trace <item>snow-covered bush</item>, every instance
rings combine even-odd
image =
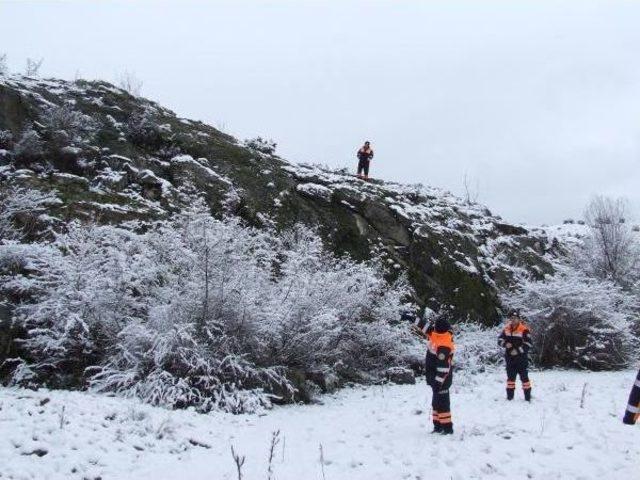
[[[154,404],[178,407],[193,405],[202,410],[250,411],[269,405],[272,400],[289,401],[295,398],[300,377],[316,371],[332,371],[345,381],[381,374],[385,368],[401,363],[405,351],[406,329],[393,323],[400,318],[406,289],[403,283],[388,285],[376,264],[360,264],[328,254],[315,233],[302,227],[280,234],[246,228],[235,220],[215,221],[200,202],[193,209],[166,222],[145,226],[142,233],[117,227],[72,225],[52,242],[36,245],[8,244],[0,247],[0,255],[29,268],[0,270],[0,291],[20,291],[29,298],[16,306],[15,319],[28,333],[21,341],[25,354],[14,362],[20,367],[13,379],[58,386],[91,387],[97,390],[136,396]]]
[[[137,97],[141,95],[143,83],[134,73],[129,71],[124,71],[118,79],[118,86],[124,90],[131,95]]]
[[[45,213],[47,207],[59,201],[53,193],[47,192],[42,192],[38,190],[21,188],[14,185],[3,185],[0,189],[0,241],[5,240],[17,240],[25,238],[36,229],[40,215]]]
[[[390,288],[384,280],[382,271],[372,265],[357,264],[346,258],[337,258],[325,251],[317,233],[301,226],[286,233],[282,239],[284,250],[278,265],[278,281],[268,306],[273,316],[262,325],[258,337],[263,344],[261,348],[271,363],[283,364],[307,371],[329,366],[340,374],[355,379],[357,372],[381,369],[400,362],[401,351],[399,347],[405,329],[394,327],[382,319],[399,320],[403,306],[401,302],[408,292],[402,281]],[[355,317],[361,322],[352,322]]]
[[[7,130],[0,130],[0,149],[4,149],[9,150],[13,148],[13,136],[11,132]]]
[[[276,153],[277,143],[270,139],[264,139],[261,137],[257,137],[251,139],[245,140],[244,145],[248,148],[257,152],[262,153],[268,155],[272,155]]]
[[[151,114],[146,111],[142,111],[132,115],[127,123],[126,129],[127,136],[132,143],[139,146],[151,148],[156,150],[163,147],[163,142],[162,133],[158,124]]]
[[[22,134],[14,148],[14,153],[18,158],[26,160],[33,160],[42,156],[44,152],[44,144],[41,137],[33,128],[29,127]]]
[[[36,60],[28,57],[26,61],[25,74],[28,77],[38,77],[40,69],[43,63],[44,59]]]
[[[638,299],[611,281],[594,278],[572,267],[558,265],[555,276],[547,276],[544,281],[524,281],[516,292],[507,296],[504,300],[511,307],[520,309],[528,319],[532,329],[534,348],[534,358],[537,364],[544,367],[558,366],[575,367],[597,370],[622,368],[629,364],[637,347],[637,342],[631,333],[632,323],[639,313]]]
[[[499,364],[504,356],[504,351],[498,346],[497,341],[499,335],[502,327],[487,328],[477,324],[468,322],[455,324],[455,341],[456,345],[455,362],[456,367],[468,374],[475,374],[485,372],[487,369]]]
[[[91,117],[76,110],[69,104],[62,104],[64,105],[50,107],[44,114],[41,120],[48,137],[56,144],[60,147],[89,140],[96,130],[96,122]]]

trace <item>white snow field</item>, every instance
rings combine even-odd
[[[423,382],[408,386],[354,387],[323,398],[323,405],[277,407],[263,415],[198,414],[191,411],[170,411],[145,405],[136,401],[75,392],[33,391],[9,388],[0,389],[0,479],[70,479],[213,480],[238,478],[231,451],[246,457],[242,472],[244,480],[276,479],[281,480],[466,479],[640,479],[640,427],[624,426],[620,419],[636,372],[599,373],[548,371],[532,373],[535,401],[529,405],[520,398],[509,404],[503,398],[503,372],[488,373],[458,381],[452,396],[455,435],[448,437],[431,434],[427,388]],[[280,433],[269,472],[269,450],[274,430]]]

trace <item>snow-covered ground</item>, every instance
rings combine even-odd
[[[383,480],[406,479],[632,479],[640,476],[640,427],[624,426],[620,420],[636,372],[600,373],[552,371],[532,373],[535,401],[529,405],[521,399],[508,404],[503,398],[503,373],[487,373],[465,380],[453,389],[453,412],[456,433],[452,437],[433,436],[430,427],[427,389],[422,381],[413,386],[384,386],[347,389],[323,398],[324,405],[278,407],[262,416],[214,414],[204,415],[189,411],[169,411],[144,405],[138,402],[83,393],[0,389],[0,479],[74,479],[207,480],[238,479],[230,448],[246,458],[242,471],[244,480],[264,479]],[[277,431],[281,432],[274,453],[269,477],[269,452],[272,436]]]

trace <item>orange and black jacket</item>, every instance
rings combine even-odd
[[[358,150],[357,155],[358,159],[363,160],[369,160],[373,158],[374,157],[374,153],[372,149],[370,148],[362,147]]]
[[[628,405],[627,406],[624,417],[623,422],[631,425],[635,424],[640,416],[640,371],[639,371],[629,397]]]
[[[428,347],[425,364],[425,370],[427,383],[431,386],[446,390],[451,384],[452,380],[453,356],[455,349],[452,332],[448,331],[441,333],[436,332],[433,326],[426,327],[418,323],[417,328],[421,330],[423,334],[427,339]]]
[[[433,378],[435,385],[441,388],[448,388],[451,384],[452,378],[453,356],[455,349],[452,332],[448,331],[443,333],[439,333],[433,330],[428,333],[428,348],[426,366],[428,371],[427,378]]]
[[[530,335],[530,331],[528,327],[524,322],[520,322],[518,326],[514,328],[509,322],[500,335],[498,341],[498,345],[505,348],[505,354],[507,358],[513,358],[527,355],[532,346]],[[506,346],[510,343],[510,347]]]

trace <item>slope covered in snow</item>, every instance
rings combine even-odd
[[[430,434],[427,387],[422,383],[405,386],[383,386],[347,389],[325,398],[322,405],[277,407],[263,416],[215,414],[202,415],[189,411],[168,411],[131,401],[81,393],[0,389],[0,425],[3,433],[0,443],[0,479],[31,479],[174,480],[181,477],[196,480],[238,479],[230,448],[245,459],[242,478],[249,480],[270,478],[282,480],[317,479],[341,480],[438,479],[596,479],[627,480],[637,477],[640,454],[640,429],[622,425],[620,421],[635,372],[600,373],[549,371],[532,373],[535,401],[530,405],[520,399],[508,404],[503,398],[503,375],[501,371],[457,378],[452,393],[455,434],[449,438]],[[279,432],[270,467],[268,459],[274,432]]]
[[[71,218],[119,225],[128,221],[167,218],[190,204],[194,193],[202,196],[216,216],[237,215],[251,225],[283,229],[300,222],[316,228],[328,246],[337,254],[347,254],[358,262],[378,255],[384,257],[390,279],[405,273],[413,288],[413,302],[434,309],[444,305],[456,310],[460,317],[495,325],[502,305],[497,290],[512,287],[518,273],[525,272],[538,276],[551,271],[554,249],[548,237],[505,222],[482,206],[465,202],[445,191],[419,185],[401,185],[381,181],[363,182],[344,171],[332,171],[313,165],[294,165],[273,154],[271,146],[255,142],[241,142],[205,124],[177,117],[174,113],[150,101],[133,96],[105,82],[48,80],[14,76],[0,78],[0,180],[21,187],[55,192],[58,202],[49,206],[46,214],[36,218],[34,231],[49,232],[51,228],[61,229]]]

